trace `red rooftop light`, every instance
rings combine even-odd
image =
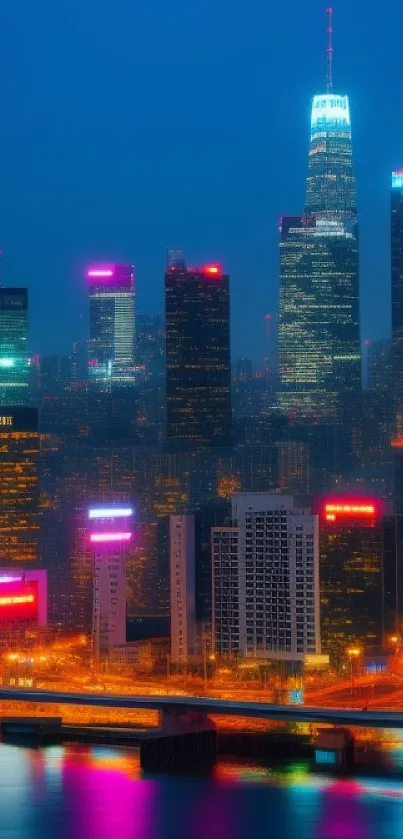
[[[391,447],[394,448],[403,448],[403,436],[399,436],[401,437],[396,438],[391,441]]]
[[[208,264],[202,267],[204,268],[202,269],[203,273],[210,275],[218,275],[222,273],[221,266],[218,264]]]

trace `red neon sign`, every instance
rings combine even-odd
[[[35,603],[35,598],[33,594],[28,595],[14,596],[0,597],[0,607],[12,605],[17,605],[31,603]]]
[[[371,522],[380,515],[381,509],[381,502],[369,498],[354,499],[335,499],[329,500],[323,504],[322,510],[322,514],[325,521],[330,523],[338,521],[340,519],[363,519],[364,521]]]
[[[37,620],[38,615],[38,598],[37,585],[36,581],[29,581],[19,578],[12,579],[11,577],[0,580],[0,623],[5,622],[9,623],[13,622]]]

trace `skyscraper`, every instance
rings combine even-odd
[[[212,446],[230,446],[232,437],[229,288],[229,276],[223,273],[220,265],[210,264],[198,269],[188,268],[181,262],[169,267],[165,275],[166,328],[167,414],[167,438],[170,443],[193,444]]]
[[[359,319],[359,267],[355,177],[353,167],[350,111],[348,97],[335,94],[332,89],[332,31],[331,10],[327,10],[329,39],[327,51],[328,63],[327,92],[313,98],[311,114],[311,132],[304,216],[281,218],[280,227],[279,359],[280,405],[284,410],[310,416],[334,415],[337,411],[339,396],[357,391],[361,385],[361,357]]]
[[[26,288],[0,288],[0,405],[24,405],[28,404],[29,368],[29,363],[27,345],[28,317],[28,292]]]
[[[403,169],[392,172],[391,205],[391,309],[392,331],[392,382],[395,394],[397,411],[401,414],[403,407]]]
[[[132,536],[129,523],[133,512],[129,507],[115,507],[111,504],[100,507],[92,507],[89,511],[89,540],[92,548],[94,589],[93,596],[93,630],[94,648],[98,657],[108,655],[112,647],[126,642],[126,550]]]
[[[135,326],[134,309],[135,303],[134,270],[132,265],[110,265],[106,266],[92,266],[86,271],[89,285],[90,313],[90,337],[88,359],[89,377],[103,386],[117,385],[125,386],[133,383],[135,375]]]
[[[334,416],[337,410],[339,395],[357,392],[361,385],[358,276],[358,245],[356,235],[337,218],[332,219],[325,215],[320,217],[282,218],[280,225],[279,357],[279,373],[281,385],[280,406],[287,411],[293,410],[302,415],[315,416]]]
[[[259,493],[238,493],[232,497],[232,527],[212,528],[213,570],[213,635],[216,653],[220,655],[251,655],[288,661],[303,661],[305,655],[320,654],[319,595],[319,562],[318,519],[308,511],[295,509],[292,497]]]
[[[0,565],[4,566],[14,561],[27,568],[38,559],[39,510],[38,469],[40,442],[38,427],[38,413],[36,409],[23,407],[11,408],[2,407],[0,418]]]
[[[358,644],[363,652],[376,652],[382,644],[383,589],[382,580],[383,546],[383,507],[381,502],[372,498],[353,498],[327,497],[318,506],[320,521],[321,625],[323,652],[329,654],[336,666],[346,662],[348,648]]]

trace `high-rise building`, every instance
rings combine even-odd
[[[26,567],[38,559],[39,519],[38,465],[40,449],[40,440],[38,428],[38,413],[36,409],[24,407],[2,407],[0,418],[0,566],[7,565],[11,562],[17,562]]]
[[[318,416],[334,416],[337,411],[339,395],[350,392],[357,392],[361,386],[361,374],[359,322],[358,259],[358,243],[353,231],[347,229],[340,220],[320,217],[282,218],[280,227],[279,347],[280,405],[285,411],[295,411],[297,415]]]
[[[213,636],[216,655],[251,655],[288,661],[303,661],[305,655],[320,654],[319,595],[319,563],[318,518],[310,512],[296,509],[291,497],[261,493],[239,493],[232,497],[232,526],[212,529],[213,570]]]
[[[357,210],[356,183],[354,175],[350,109],[348,96],[336,95],[331,89],[324,93],[313,97],[311,113],[311,130],[305,204],[305,214],[309,216],[326,216],[332,219],[336,218],[343,222],[355,221]]]
[[[304,216],[282,218],[280,225],[279,355],[280,408],[305,416],[331,416],[337,414],[338,396],[361,388],[361,354],[359,320],[359,268],[356,187],[353,165],[350,111],[348,97],[335,94],[332,88],[332,11],[327,9],[329,41],[327,49],[328,67],[326,93],[314,96],[311,113],[311,133]]]
[[[126,553],[132,536],[130,521],[133,511],[128,507],[115,507],[111,505],[91,507],[88,514],[89,522],[89,540],[91,547],[93,562],[93,636],[95,653],[98,658],[108,655],[113,646],[124,644],[126,640]]]
[[[210,264],[198,269],[186,268],[182,261],[179,265],[171,265],[165,273],[166,325],[166,353],[167,437],[169,442],[192,445],[196,443],[209,446],[230,446],[232,438],[230,338],[229,276],[223,273],[220,265]]]
[[[134,311],[135,301],[134,270],[132,265],[110,265],[106,266],[92,266],[86,271],[89,285],[90,315],[90,336],[88,356],[88,370],[91,379],[105,386],[114,385],[127,386],[135,380],[135,320]]]
[[[392,379],[398,410],[401,414],[403,408],[403,169],[392,172],[391,205],[391,310],[392,332]]]
[[[381,648],[383,632],[382,617],[383,606],[382,577],[383,549],[383,508],[381,502],[372,498],[327,497],[318,504],[320,523],[321,628],[323,653],[329,654],[335,665],[339,666],[348,660],[348,648],[359,646],[362,654],[376,652]]]
[[[171,605],[171,661],[175,664],[186,664],[189,656],[195,654],[196,634],[196,562],[195,539],[195,520],[193,515],[172,515],[170,519],[170,583]]]
[[[0,405],[27,405],[29,401],[29,385],[30,373],[27,343],[28,321],[28,292],[26,288],[0,288]]]

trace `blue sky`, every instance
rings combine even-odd
[[[279,215],[299,213],[302,209],[309,134],[310,97],[324,89],[324,2],[269,2],[262,0],[37,0],[19,0],[2,8],[0,64],[0,245],[3,249],[2,282],[30,287],[30,348],[46,353],[67,351],[72,340],[87,335],[87,314],[83,266],[94,260],[132,261],[136,265],[139,309],[162,312],[165,251],[170,244],[185,248],[191,263],[220,260],[232,275],[233,351],[259,359],[263,352],[263,314],[275,309],[277,297],[277,224]],[[403,16],[401,1],[336,0],[334,7],[334,90],[350,94],[361,225],[362,337],[381,338],[389,331],[389,256],[388,245],[390,169],[403,166],[403,114],[401,88],[401,36]]]

